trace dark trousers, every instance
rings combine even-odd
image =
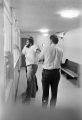
[[[51,95],[50,106],[57,104],[56,103],[57,97],[58,85],[60,78],[60,69],[55,69],[51,70],[43,69],[42,74],[42,86],[43,90],[42,101],[43,105],[47,105],[48,104],[49,92],[49,86],[51,86]]]

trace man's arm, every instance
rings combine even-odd
[[[39,62],[43,63],[44,61],[44,48],[39,55],[38,62]]]

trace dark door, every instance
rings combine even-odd
[[[23,54],[21,57],[21,67],[25,67],[26,66],[25,57]],[[21,52],[23,48],[26,43],[27,38],[21,38]]]

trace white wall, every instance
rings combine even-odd
[[[2,11],[3,13],[2,5],[0,5],[0,113],[2,108],[1,107],[1,106],[5,99],[5,88],[4,90],[5,86],[5,78],[4,80],[5,76],[4,63],[4,39],[3,28],[4,24],[3,20],[3,16]]]
[[[79,28],[68,32],[64,38],[63,42],[64,50],[64,57],[65,57],[69,59],[78,63],[82,64],[82,28]]]
[[[79,28],[68,32],[64,38],[63,42],[64,50],[64,58],[66,58],[70,60],[80,64],[80,72],[79,70],[80,74],[80,82],[79,80],[80,84],[80,85],[82,89],[82,79],[81,81],[82,75],[82,28]]]
[[[12,48],[14,60],[14,69],[15,67],[20,55],[18,50],[16,49],[14,49],[16,45],[19,46],[20,49],[20,29],[18,27],[18,22],[16,16],[15,11],[12,7],[12,13],[11,11],[12,17]]]
[[[44,47],[48,45],[49,45],[50,41],[49,40],[49,35],[47,36],[42,35],[44,34],[39,34],[37,37],[37,42],[40,48],[42,49],[42,47]]]
[[[13,17],[10,5],[9,0],[3,0],[2,3],[1,5],[0,3],[0,78],[1,76],[0,85],[0,99],[3,99],[4,96],[4,101],[8,100],[8,98],[10,94],[11,89],[13,81],[14,81],[14,66],[13,68],[14,62],[18,59],[17,52],[18,51],[14,52],[13,53],[14,44],[16,43],[17,45],[19,41],[18,36],[18,28],[16,31],[17,26],[13,23]],[[11,33],[14,31],[15,34]],[[13,27],[14,24],[15,30]],[[3,3],[4,1],[4,5]],[[15,21],[16,23],[16,20]],[[13,54],[14,53],[16,54]],[[16,59],[13,59],[14,58]]]

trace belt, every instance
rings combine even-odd
[[[58,68],[54,69],[43,69],[43,71],[59,71],[60,69],[61,68]]]
[[[33,66],[34,65],[38,65],[36,64],[29,64],[31,65],[26,65],[26,67]]]
[[[26,67],[32,66],[34,64],[29,64],[31,65],[27,65]]]

